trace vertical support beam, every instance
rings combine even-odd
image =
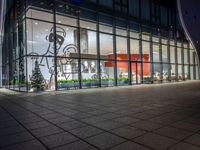
[[[142,84],[143,82],[143,55],[142,42],[142,34],[141,29],[140,27],[139,40],[139,46],[140,58],[140,62],[139,60],[140,64],[140,80]]]
[[[55,80],[54,78],[55,86],[55,87],[56,92],[58,87],[57,84],[57,46],[56,41],[57,37],[56,30],[56,5],[55,0],[53,0],[53,7],[52,5],[53,9],[53,22],[54,36],[54,66]]]
[[[170,54],[171,56],[170,47],[170,39],[168,36],[167,45],[167,56],[168,70],[168,81],[171,81],[171,58]]]
[[[99,14],[96,16],[98,17],[97,20],[97,34],[96,32],[97,40],[97,67],[98,67],[97,71],[98,75],[99,87],[101,87],[101,77],[102,71],[101,73],[101,68],[100,63],[101,65],[100,56],[100,39],[99,24]]]
[[[80,33],[81,35],[80,30],[80,10],[77,10],[77,22],[78,28],[77,37],[77,41],[78,55],[78,76],[79,84],[79,88],[82,89],[82,81],[81,66],[81,51],[80,36],[81,36]]]
[[[196,69],[195,60],[196,54],[197,53],[193,52],[193,70],[194,80],[196,80]]]
[[[163,77],[163,59],[162,55],[163,57],[162,52],[162,42],[161,35],[159,32],[159,58],[160,72],[160,78],[162,83]]]
[[[181,55],[182,69],[182,80],[185,80],[185,66],[184,63],[185,65],[184,60],[184,47],[183,42],[182,40],[181,47]]]
[[[117,60],[116,55],[116,28],[115,19],[113,16],[113,46],[114,60],[114,85],[117,86],[118,85],[117,80],[117,62],[116,58]]]
[[[150,35],[150,40],[149,38],[150,42],[149,40],[150,55],[150,75],[151,81],[153,84],[154,78],[154,69],[153,56],[153,38],[151,33]]]
[[[132,67],[131,62],[131,52],[130,48],[131,50],[130,45],[130,27],[128,22],[127,33],[127,46],[128,60],[128,73],[129,85],[132,85],[132,68],[131,65]]]
[[[188,56],[187,54],[188,58],[188,63],[187,61],[188,65],[188,80],[191,80],[191,75],[190,64],[191,66],[190,61],[190,52],[189,43],[188,41],[187,48],[187,52]]]
[[[178,66],[177,63],[178,65],[177,52],[177,40],[175,38],[175,77],[178,82]]]

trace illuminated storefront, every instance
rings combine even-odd
[[[42,90],[53,90],[72,89],[115,86],[140,84],[147,83],[158,83],[187,80],[199,79],[199,76],[196,52],[189,42],[186,39],[179,25],[174,5],[153,1],[145,0],[129,0],[125,1],[115,0],[106,1],[86,0],[81,1],[77,0],[70,1],[54,0],[55,1],[39,0],[34,1],[28,0],[20,0],[12,4],[19,6],[11,8],[11,14],[15,14],[13,20],[15,26],[4,31],[9,34],[14,33],[12,38],[8,38],[11,44],[4,42],[4,86],[13,89],[23,91],[34,91],[37,86]],[[16,42],[12,41],[13,36],[18,40]],[[8,53],[5,49],[11,49]],[[9,25],[9,21],[5,22]]]

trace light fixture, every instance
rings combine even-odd
[[[35,22],[35,25],[38,25],[38,22]]]
[[[47,32],[50,30],[46,29],[44,30]]]
[[[63,23],[60,21],[58,21],[58,23]]]

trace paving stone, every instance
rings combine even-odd
[[[148,121],[138,121],[140,122],[136,122],[130,125],[131,126],[145,130],[149,131],[153,131],[154,130],[162,127],[163,125],[156,123],[155,123]]]
[[[84,150],[98,150],[96,148],[92,146],[85,142],[81,141],[79,141],[66,145],[53,149],[54,150],[81,150],[79,149]]]
[[[111,131],[109,131],[117,135],[128,139],[132,139],[139,136],[145,134],[143,133],[147,133],[143,130],[142,130],[132,127],[128,126],[125,126],[118,128]]]
[[[99,122],[93,125],[101,129],[105,130],[109,130],[117,128],[123,125],[123,124],[117,122],[106,120],[107,121]]]
[[[200,147],[195,146],[190,144],[181,142],[182,143],[179,143],[169,149],[170,150],[200,150]]]
[[[51,126],[51,124],[49,122],[45,121],[40,121],[39,122],[29,123],[27,125],[27,123],[23,125],[28,129],[31,130],[45,127]]]
[[[61,123],[57,125],[63,129],[69,131],[67,130],[71,130],[82,127],[87,126],[87,125],[81,122],[77,121],[73,121],[71,122]]]
[[[0,137],[2,137],[8,135],[19,133],[24,132],[27,130],[21,126],[13,126],[15,127],[11,127],[0,129]]]
[[[200,134],[196,134],[191,136],[184,140],[187,142],[188,142],[192,144],[199,145],[200,147]]]
[[[88,137],[96,135],[101,133],[105,131],[103,131],[97,128],[90,126],[87,126],[83,127],[68,131],[75,135],[83,139]]]
[[[175,140],[172,140],[172,139],[162,136],[152,133],[148,133],[140,137],[134,139],[134,141],[139,143],[143,145],[145,145],[152,148],[156,150],[164,150],[177,143],[179,142]]]
[[[169,126],[171,126],[182,129],[194,132],[200,131],[200,125],[190,123],[181,121],[174,123]]]
[[[106,119],[98,117],[92,117],[88,118],[82,119],[80,120],[86,123],[93,124],[100,122],[105,121],[106,121]]]
[[[134,118],[126,116],[127,117],[121,117],[113,119],[114,121],[119,122],[124,124],[128,124],[126,125],[134,123],[141,120]]]
[[[121,143],[125,141],[126,140],[119,137],[109,133],[102,133],[104,134],[100,134],[86,139],[86,141],[102,150],[112,147]]]
[[[47,150],[40,142],[36,140],[32,140],[32,141],[25,142],[11,146],[2,148],[2,150]]]
[[[52,148],[56,147],[70,143],[71,143],[78,140],[79,139],[74,136],[66,132],[62,133],[55,134],[48,136],[40,138],[40,139],[48,148]]]
[[[23,142],[34,139],[34,138],[31,134],[27,132],[22,132],[24,133],[20,133],[7,136],[1,137],[0,138],[0,147],[3,147],[16,144],[22,142]]]
[[[60,133],[64,131],[59,128],[55,126],[47,126],[49,127],[45,127],[32,130],[30,131],[37,137],[42,137],[50,135],[57,133]]]
[[[126,142],[114,147],[108,150],[150,150],[152,149],[143,146],[133,142],[128,141],[130,142]]]
[[[181,140],[193,134],[192,132],[187,131],[179,129],[172,127],[166,127],[159,129],[154,131],[154,132],[159,134],[162,135],[172,138],[179,140]]]

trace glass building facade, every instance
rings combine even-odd
[[[199,71],[197,54],[195,50],[186,38],[180,25],[176,9],[176,3],[160,0],[62,0],[9,0],[7,3],[7,12],[3,45],[3,86],[14,90],[32,92],[36,86],[40,86],[44,90],[58,90],[100,87],[130,85],[152,83],[161,83],[177,81],[194,80],[199,79]]]

